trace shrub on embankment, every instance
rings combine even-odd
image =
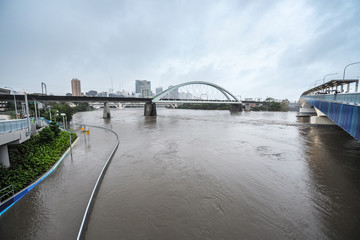
[[[15,192],[17,192],[26,187],[47,171],[57,162],[64,152],[68,149],[70,140],[69,137],[69,133],[61,131],[57,137],[49,128],[45,128],[38,134],[33,136],[28,140],[21,144],[8,146],[11,167],[7,169],[0,167],[0,189],[12,185],[14,186]],[[72,142],[77,138],[76,134],[72,132]]]

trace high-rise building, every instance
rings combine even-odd
[[[156,89],[156,94],[158,94],[162,92],[163,91],[163,87],[159,87],[157,88]]]
[[[72,96],[81,96],[81,89],[80,80],[75,78],[71,80]]]
[[[143,80],[135,80],[135,87],[136,93],[139,93],[140,97],[150,97],[152,95],[151,90],[151,81]]]
[[[179,95],[178,88],[175,89],[171,91],[170,90],[169,97],[171,99],[179,99]],[[168,87],[170,88],[169,89],[173,87],[172,85]]]
[[[91,91],[86,92],[86,96],[96,96],[98,94],[97,91],[93,90],[89,90]]]

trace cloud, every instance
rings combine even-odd
[[[82,90],[108,90],[113,79],[115,91],[121,85],[128,90],[134,91],[134,79],[151,79],[153,88],[160,86],[164,87],[187,81],[199,80],[210,81],[228,89],[236,95],[249,97],[272,96],[276,98],[289,98],[294,100],[316,80],[328,73],[341,72],[344,66],[351,61],[359,61],[360,51],[358,44],[360,33],[358,28],[360,4],[356,1],[259,1],[78,1],[28,1],[1,1],[0,6],[0,75],[1,83],[17,89],[27,89],[33,92],[40,92],[41,81],[47,83],[49,91],[56,94],[63,94],[70,91],[70,80],[75,76],[82,81]],[[357,67],[349,69],[349,74],[360,75]]]

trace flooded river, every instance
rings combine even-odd
[[[85,239],[279,239],[360,239],[360,143],[337,127],[311,127],[305,120],[297,119],[294,112],[244,112],[233,116],[227,111],[174,110],[158,109],[158,117],[143,117],[143,109],[112,110],[112,120],[104,120],[100,111],[78,113],[74,117],[74,122],[84,122],[89,124],[112,127],[120,136],[120,145],[105,176],[92,211]],[[70,157],[65,159],[62,168],[33,191],[30,196],[20,202],[0,218],[0,239],[10,239],[25,236],[30,239],[68,239],[75,239],[86,204],[86,199],[97,176],[87,176],[100,169],[115,142],[115,136],[95,130],[90,136],[92,154],[85,155],[86,149],[83,140],[78,143],[74,153],[82,164],[88,158],[87,175],[78,165],[73,169]],[[73,204],[54,204],[64,196]],[[69,194],[67,188],[76,188],[83,194]],[[50,190],[49,181],[53,188],[59,182],[62,189]],[[71,223],[63,215],[70,212]],[[29,211],[23,210],[30,207]]]

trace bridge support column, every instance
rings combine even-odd
[[[103,117],[104,118],[109,118],[111,117],[110,112],[110,110],[108,102],[104,102]]]
[[[316,111],[312,105],[312,104],[306,101],[303,103],[302,103],[299,109],[299,111],[297,115],[297,117],[308,117],[317,115]]]
[[[242,110],[242,104],[230,104],[230,112],[232,113],[241,112]]]
[[[4,166],[5,168],[9,168],[10,166],[10,162],[8,152],[8,148],[6,143],[5,145],[1,145],[0,148],[0,164]]]
[[[151,102],[146,102],[146,104],[144,106],[144,116],[155,116],[157,115],[156,108],[156,104]]]
[[[310,116],[310,124],[317,125],[337,125],[332,121],[322,112],[319,109],[315,108],[314,108],[317,114],[317,116]]]

